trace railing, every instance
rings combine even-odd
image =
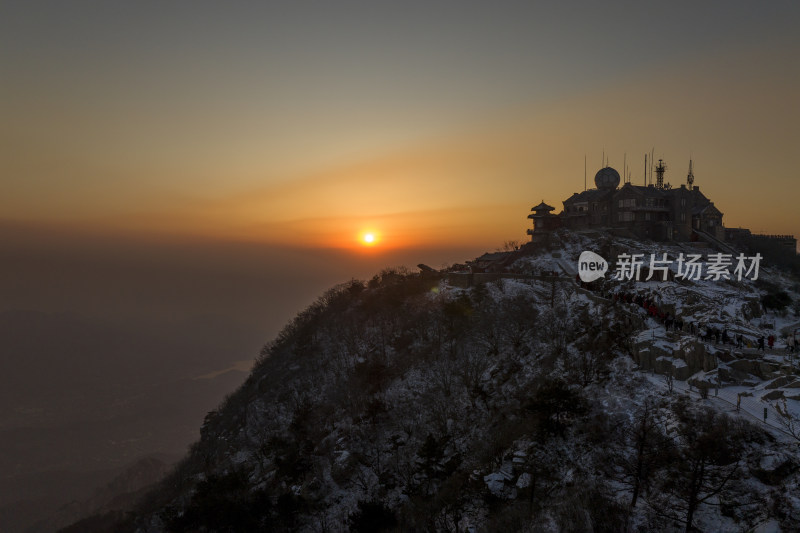
[[[783,240],[795,240],[795,237],[792,235],[781,235],[761,234],[751,234],[752,237],[768,239]]]

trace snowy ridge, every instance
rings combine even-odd
[[[510,266],[511,277],[466,288],[414,273],[384,271],[368,282],[350,282],[330,290],[269,343],[247,382],[205,420],[200,440],[170,478],[142,504],[137,516],[117,530],[146,531],[244,530],[251,531],[650,531],[695,528],[705,531],[791,531],[800,529],[798,438],[778,420],[797,413],[798,393],[779,330],[797,322],[791,311],[765,312],[759,301],[765,291],[784,290],[797,302],[797,283],[764,265],[761,281],[614,281],[610,279],[588,285],[535,277],[540,271],[574,272],[580,252],[589,249],[609,259],[622,252],[677,254],[698,248],[687,245],[636,242],[595,232],[561,233],[558,247],[535,251]],[[778,337],[774,349],[739,348],[707,334],[717,330],[752,341],[769,332]],[[767,426],[763,422],[763,406],[768,408]]]

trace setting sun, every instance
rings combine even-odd
[[[360,241],[362,245],[367,246],[373,246],[377,244],[379,239],[377,233],[373,231],[366,231],[360,234]]]

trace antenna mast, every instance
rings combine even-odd
[[[656,172],[656,187],[659,189],[664,189],[664,174],[667,167],[663,164],[663,160],[659,158],[659,163],[655,170]]]
[[[626,181],[627,170],[626,161],[626,153],[624,153],[623,166],[623,183],[627,182]]]
[[[687,174],[687,185],[689,190],[693,189],[694,178],[692,160],[690,157],[688,176]]]

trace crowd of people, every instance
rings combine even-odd
[[[755,348],[759,351],[765,352],[767,347],[772,351],[775,347],[777,339],[775,335],[771,334],[767,336],[762,335],[756,338],[749,338],[741,333],[731,334],[726,326],[722,328],[688,321],[663,308],[653,294],[647,294],[621,291],[604,295],[614,304],[625,303],[641,307],[651,317],[661,322],[666,330],[694,335],[698,338],[710,343],[728,345],[734,345],[738,348]],[[797,337],[797,331],[792,335],[788,335],[785,340],[785,349],[789,352],[795,352],[800,346]]]

